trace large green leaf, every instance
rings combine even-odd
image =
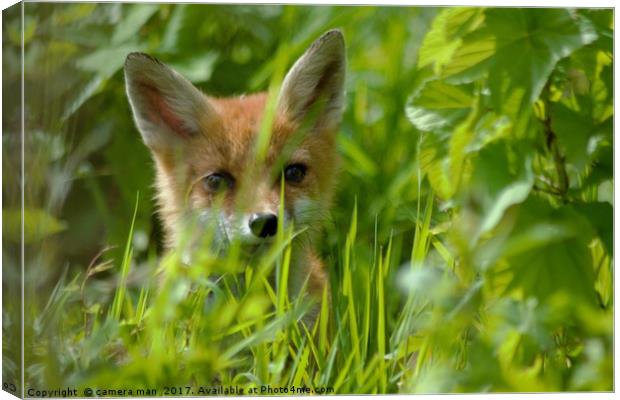
[[[427,64],[433,61],[442,67],[442,76],[447,77],[454,83],[470,82],[481,77],[483,73],[488,72],[489,84],[494,105],[497,110],[510,111],[513,115],[537,99],[557,62],[581,47],[596,40],[597,34],[589,21],[572,11],[561,9],[525,9],[496,8],[484,10],[485,22],[483,26],[448,44],[444,44],[444,50],[434,50],[429,57],[428,50],[420,60]],[[447,23],[443,22],[429,32],[433,39],[432,43],[440,44],[438,31],[447,36],[447,28],[439,29]]]
[[[468,83],[481,78],[486,71],[489,61],[495,52],[495,37],[485,30],[476,30],[468,35],[461,41],[461,45],[454,51],[452,58],[445,66],[442,71],[442,75],[454,83]]]
[[[473,99],[470,88],[462,86],[450,85],[444,82],[437,80],[433,80],[426,83],[417,92],[413,94],[406,109],[407,116],[413,125],[421,131],[438,133],[451,131],[456,124],[467,116],[469,109],[473,104]]]
[[[466,107],[467,102],[473,102],[473,98],[460,89],[440,82],[432,82],[432,85],[428,85],[419,96],[413,99],[412,104],[420,103],[420,106],[410,105],[407,110],[408,116],[414,125],[420,129],[427,132],[421,137],[419,158],[421,167],[426,174],[435,192],[443,199],[451,198],[458,188],[463,173],[467,147],[474,137],[474,130],[480,116],[479,109],[475,107],[469,111]],[[436,101],[434,96],[437,92],[446,94],[446,104],[449,108],[443,108]],[[429,89],[433,95],[424,96]],[[438,91],[432,89],[438,87]]]
[[[509,265],[512,277],[507,289],[521,291],[523,297],[535,297],[543,301],[558,292],[562,292],[592,305],[596,299],[594,287],[595,280],[591,253],[588,246],[594,232],[585,218],[570,207],[553,208],[544,201],[537,199],[530,199],[519,208],[519,216],[514,229],[504,247],[504,256]]]
[[[542,248],[521,254],[509,260],[514,274],[510,288],[520,288],[528,296],[534,296],[541,300],[545,300],[557,292],[563,292],[571,295],[587,303],[593,304],[596,298],[594,288],[594,279],[591,255],[586,243],[580,238],[576,237],[569,240],[551,244]]]
[[[612,57],[610,52],[599,50],[593,43],[580,49],[559,64],[552,79],[556,93],[554,97],[558,100],[551,104],[549,115],[552,123],[552,127],[567,161],[578,173],[583,174],[585,167],[596,161],[602,147],[608,145],[612,140],[613,124],[611,122],[613,114],[613,89],[610,81]]]
[[[444,8],[433,21],[431,28],[426,35],[419,51],[418,64],[418,68],[422,68],[432,64],[435,73],[439,75],[444,65],[448,63],[452,60],[454,52],[459,48],[462,42],[462,38],[465,34],[478,27],[483,22],[483,14],[481,8]]]
[[[495,53],[489,65],[489,84],[491,95],[497,109],[503,109],[503,102],[516,91],[523,91],[523,101],[529,104],[538,98],[548,78],[557,62],[579,48],[595,40],[598,36],[591,24],[573,12],[565,9],[546,9],[538,8],[520,9],[499,8],[486,10],[485,31],[495,39]]]
[[[554,103],[551,108],[552,122],[552,128],[562,146],[564,155],[566,155],[567,161],[574,165],[581,172],[588,162],[591,151],[588,146],[589,140],[597,132],[597,127],[589,116],[582,115],[572,110],[560,103]]]
[[[582,215],[584,219],[588,221],[595,233],[601,240],[606,249],[609,254],[613,255],[613,209],[612,205],[606,202],[590,202],[588,203],[577,203],[570,205],[573,209]]]
[[[432,80],[424,83],[410,98],[406,110],[407,116],[413,125],[425,134],[421,136],[419,157],[422,169],[426,173],[433,188],[442,198],[450,198],[454,191],[452,179],[449,175],[450,163],[449,155],[451,142],[455,128],[465,120],[470,112],[469,108],[473,105],[473,98],[470,87],[451,85],[439,80]]]
[[[460,187],[464,187],[461,181],[467,173],[466,157],[504,136],[511,125],[506,117],[481,109],[485,105],[480,105],[482,98],[475,99],[471,85],[452,85],[440,80],[427,81],[411,98],[406,111],[410,121],[420,130],[425,132],[421,138],[419,155],[421,166],[437,194],[444,199],[452,197]],[[492,220],[501,216],[502,210],[514,203],[524,200],[526,194],[512,194],[509,189],[503,196],[521,198],[513,202],[506,197],[500,199],[493,196],[492,202],[500,214],[493,212]],[[529,192],[534,176],[530,170],[526,185],[517,190],[519,183],[514,181],[515,175],[502,180],[501,189],[510,184],[514,184],[513,190]],[[494,160],[490,163],[500,162],[499,169],[504,168],[503,164],[507,160]],[[495,166],[485,166],[485,170],[496,171]],[[504,153],[504,149],[495,148],[492,150]],[[486,182],[482,182],[481,187],[486,188]],[[494,187],[491,191],[500,191]]]

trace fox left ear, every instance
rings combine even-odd
[[[134,119],[145,143],[152,150],[158,152],[167,151],[185,143],[189,139],[201,134],[201,120],[212,119],[217,115],[204,95],[186,79],[172,69],[151,56],[141,53],[132,53],[127,56],[124,68],[127,94],[133,113]]]
[[[344,90],[346,59],[344,38],[340,30],[335,29],[325,33],[311,45],[309,49],[299,58],[287,74],[283,82],[278,101],[278,110],[293,120],[300,123],[312,111],[316,111],[316,127],[329,130],[335,129],[341,121],[344,104]]]

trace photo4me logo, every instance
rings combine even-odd
[[[334,388],[329,386],[311,387],[290,385],[292,386],[262,385],[258,386],[252,385],[245,387],[234,385],[217,385],[215,386],[201,386],[197,387],[187,386],[165,386],[161,393],[164,396],[175,396],[179,395],[196,396],[241,396],[248,395],[252,396],[257,395],[304,395],[327,394],[334,394]]]

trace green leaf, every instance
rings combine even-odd
[[[523,91],[523,102],[530,104],[538,98],[550,74],[557,62],[579,48],[595,40],[598,36],[591,24],[585,19],[568,10],[562,9],[544,9],[540,8],[518,9],[499,8],[486,10],[486,31],[495,38],[495,54],[492,58],[489,68],[489,84],[492,99],[498,110],[503,109],[503,102],[515,92]]]
[[[49,236],[62,231],[68,228],[64,222],[57,219],[46,211],[42,209],[32,208],[26,208],[24,211],[24,243],[29,244],[42,240]],[[22,213],[20,209],[5,209],[3,212],[3,235],[7,238],[15,242],[21,242],[21,223]]]
[[[468,83],[483,76],[489,61],[495,52],[495,38],[488,31],[475,31],[465,37],[460,47],[457,48],[453,55],[451,60],[445,66],[442,72],[442,76],[449,78],[449,81],[453,83]]]
[[[589,244],[593,233],[586,219],[569,207],[554,209],[544,201],[537,199],[530,199],[520,207],[517,222],[504,248],[504,253],[509,264],[512,277],[507,290],[519,290],[525,298],[532,296],[544,301],[559,291],[586,303],[595,304],[596,299],[594,287],[595,280]]]
[[[448,84],[438,80],[434,80],[428,82],[414,94],[410,99],[406,110],[407,116],[413,125],[421,131],[434,132],[455,126],[459,121],[464,119],[473,103],[473,98],[466,88]]]
[[[445,199],[451,197],[454,191],[451,179],[448,175],[450,143],[452,133],[458,124],[465,120],[473,102],[473,98],[465,86],[461,87],[450,85],[438,80],[432,80],[424,83],[410,98],[406,110],[407,117],[416,128],[425,133],[421,136],[419,157],[422,170],[426,173],[430,183],[439,196]],[[443,103],[441,99],[445,96],[449,100]]]
[[[493,318],[500,318],[505,325],[495,333],[494,342],[499,347],[509,339],[505,336],[510,333],[514,332],[534,340],[537,348],[542,350],[550,348],[553,343],[553,338],[549,328],[549,305],[545,304],[541,304],[532,298],[522,301],[510,298],[502,298],[491,308],[490,313]]]
[[[543,248],[531,251],[509,260],[514,274],[510,287],[522,289],[527,296],[532,295],[543,301],[558,292],[563,292],[579,298],[587,303],[594,304],[596,298],[595,294],[591,255],[586,242],[577,237],[558,243],[552,244]]]
[[[88,100],[102,89],[104,85],[104,79],[99,75],[97,75],[92,78],[86,83],[81,85],[77,94],[68,104],[65,108],[62,116],[62,120],[65,120],[71,116]]]
[[[574,210],[582,215],[583,219],[587,220],[598,237],[600,238],[608,253],[613,256],[613,208],[611,204],[606,202],[592,202],[588,203],[577,203],[570,205]]]
[[[214,52],[209,52],[205,53],[201,53],[192,57],[175,62],[171,62],[170,65],[181,74],[192,82],[205,82],[211,77],[215,63],[218,59],[218,53]]]
[[[123,66],[126,56],[131,52],[144,50],[145,46],[140,44],[130,43],[120,45],[116,45],[98,50],[78,60],[76,65],[82,70],[98,74],[104,80],[109,78]]]
[[[441,198],[447,199],[453,196],[462,184],[463,179],[469,175],[467,159],[469,154],[503,136],[510,124],[504,117],[483,111],[480,104],[484,98],[479,96],[475,101],[471,85],[452,85],[440,80],[429,81],[411,97],[406,111],[409,119],[417,128],[425,132],[421,137],[419,158],[421,166],[433,188]]]
[[[83,70],[95,74],[88,81],[84,80],[75,88],[76,94],[67,104],[63,112],[62,119],[64,120],[75,114],[89,99],[102,91],[105,87],[107,82],[116,72],[122,68],[126,57],[130,52],[143,50],[145,45],[131,44],[125,44],[97,50],[77,60],[77,67]]]
[[[155,4],[138,4],[136,5],[125,5],[125,7],[129,9],[124,17],[117,26],[112,37],[112,43],[116,44],[120,44],[129,40],[134,40],[136,35],[142,27],[151,17],[154,14],[158,11],[159,6]]]
[[[613,89],[608,79],[610,75],[611,55],[598,49],[593,44],[581,48],[559,64],[552,79],[556,93],[557,102],[551,104],[550,115],[552,124],[552,128],[557,137],[563,153],[570,165],[574,167],[576,173],[582,174],[586,172],[585,168],[598,161],[603,147],[612,144],[613,126],[611,122],[613,114]],[[583,181],[575,177],[572,181]]]
[[[558,139],[568,162],[572,164],[580,171],[586,166],[589,160],[590,152],[588,144],[591,137],[595,134],[597,128],[589,116],[585,116],[578,113],[559,103],[553,103],[551,109],[551,116],[552,128]]]
[[[510,206],[521,203],[526,200],[532,189],[534,182],[534,174],[532,168],[532,157],[531,152],[523,149],[513,148],[512,154],[518,161],[511,163],[508,156],[510,146],[507,142],[501,141],[490,144],[481,150],[477,155],[470,185],[471,192],[482,211],[482,218],[477,232],[478,236],[494,228]]]
[[[427,108],[438,109],[463,109],[470,108],[473,102],[473,98],[472,95],[462,88],[457,86],[447,84],[438,80],[428,82],[417,98],[416,103]]]
[[[479,26],[483,20],[482,8],[444,8],[433,21],[431,28],[425,36],[421,47],[419,51],[418,64],[418,68],[423,68],[431,64],[436,75],[440,75],[443,66],[452,60],[454,52],[458,49],[462,42],[463,35]]]

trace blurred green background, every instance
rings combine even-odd
[[[25,104],[25,241],[27,341],[37,349],[27,356],[29,382],[63,382],[65,372],[74,383],[86,376],[106,382],[105,373],[90,375],[89,365],[101,349],[80,325],[85,315],[107,309],[115,292],[138,191],[139,199],[131,243],[134,291],[162,254],[161,230],[153,205],[153,163],[133,123],[124,87],[122,66],[129,51],[144,51],[171,65],[209,95],[228,96],[268,89],[278,51],[288,56],[288,66],[325,30],[340,27],[347,45],[346,111],[337,144],[343,161],[333,215],[320,248],[329,265],[336,320],[347,314],[334,330],[360,329],[361,343],[345,341],[331,365],[343,372],[358,368],[351,376],[334,375],[318,360],[303,381],[335,384],[344,393],[554,390],[611,390],[612,373],[612,205],[613,179],[612,12],[607,10],[441,8],[349,6],[279,6],[88,3],[79,4],[25,3],[23,27],[16,7],[3,12],[3,235],[4,333],[14,333],[19,287],[20,195],[19,191],[21,34],[24,38]],[[5,377],[18,375],[17,336],[5,335],[3,355]],[[77,348],[89,338],[89,354],[52,356],[54,346]],[[103,265],[84,292],[81,283],[88,266]],[[366,325],[356,326],[350,314],[357,314]],[[346,291],[348,278],[357,292]],[[52,332],[42,327],[54,320]],[[335,349],[324,343],[326,355]]]
[[[132,51],[142,51],[156,56],[182,73],[205,92],[215,96],[228,96],[265,90],[271,77],[275,52],[280,44],[288,43],[289,65],[323,32],[334,27],[342,27],[346,38],[348,56],[347,109],[340,140],[345,160],[341,186],[353,188],[359,193],[384,193],[392,186],[393,196],[359,196],[360,206],[371,216],[390,209],[389,220],[407,209],[406,200],[415,199],[418,189],[416,183],[394,188],[395,178],[406,181],[401,163],[414,157],[417,133],[402,113],[415,80],[416,51],[435,11],[427,8],[323,7],[91,4],[34,4],[26,6],[25,71],[27,150],[27,166],[33,190],[25,200],[34,208],[50,210],[50,214],[71,227],[57,234],[58,247],[63,253],[61,258],[71,265],[83,264],[103,246],[124,241],[137,190],[141,192],[136,231],[139,252],[159,243],[160,234],[153,213],[151,184],[154,173],[150,156],[134,126],[124,91],[122,68],[126,55]],[[18,104],[10,99],[19,86],[19,21],[10,21],[5,27],[6,81],[7,110],[6,115],[19,117]],[[350,205],[350,193],[340,192]]]

